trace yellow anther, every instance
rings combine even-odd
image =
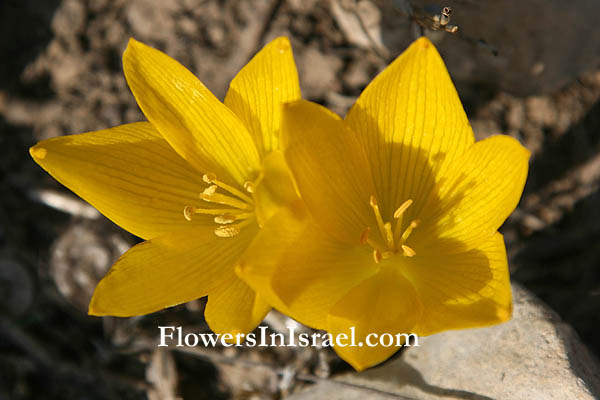
[[[389,248],[393,249],[394,247],[394,240],[391,223],[387,222],[384,225],[384,227],[386,242]]]
[[[404,245],[401,246],[401,247],[405,256],[410,257],[412,257],[417,254],[416,253],[413,249],[408,246]]]
[[[247,192],[252,194],[253,193],[255,192],[255,187],[253,183],[254,182],[248,181],[247,180],[244,184],[244,188]]]
[[[236,216],[228,213],[225,214],[216,216],[213,221],[218,224],[228,224],[232,223],[236,221]]]
[[[394,213],[394,217],[395,219],[399,219],[410,206],[414,202],[410,199],[408,200],[406,200]]]
[[[224,225],[219,227],[214,230],[215,235],[219,237],[226,238],[236,236],[240,233],[240,229],[239,225]]]
[[[204,182],[209,183],[209,184],[214,182],[215,180],[216,182],[216,175],[213,173],[205,173],[202,178]]]
[[[402,243],[404,243],[408,238],[411,234],[414,229],[419,225],[420,221],[418,220],[413,220],[407,228],[402,235],[401,240]]]
[[[387,259],[391,258],[394,254],[394,252],[390,251],[386,251],[382,253],[382,257],[383,259]]]
[[[372,194],[370,197],[369,203],[372,208],[378,207],[378,204],[376,199]]]
[[[376,264],[377,262],[377,264],[381,261],[382,257],[381,252],[379,250],[375,249],[374,251],[373,249],[373,257]]]
[[[403,217],[408,208],[412,205],[413,201],[411,199],[407,199],[394,213],[394,218],[397,219],[395,228],[394,233],[394,238],[396,242],[399,242],[402,231],[401,231],[403,223]]]
[[[193,207],[189,205],[188,205],[186,206],[185,206],[183,211],[184,217],[187,221],[191,221],[192,219],[192,217],[195,212]]]
[[[370,201],[369,203],[372,208],[374,212],[377,223],[381,234],[383,238],[387,238],[386,231],[379,207],[376,199],[374,196],[370,196]]]
[[[217,186],[215,185],[211,185],[205,189],[201,195],[202,198],[202,195],[206,195],[208,196],[212,195],[216,192],[217,188]]]
[[[367,227],[362,233],[360,237],[360,244],[362,245],[366,244],[369,240],[369,235],[371,228],[369,227]]]

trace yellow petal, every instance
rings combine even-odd
[[[183,216],[183,210],[186,205],[198,204],[198,195],[205,187],[198,172],[175,152],[150,123],[140,122],[99,131],[50,139],[39,143],[29,150],[35,161],[61,183],[73,191],[118,225],[136,235],[146,239],[181,229],[206,225],[209,220],[198,218],[188,223]]]
[[[346,120],[352,130],[358,134],[369,157],[385,220],[391,220],[393,211],[407,199],[413,199],[413,206],[406,211],[408,220],[417,214],[423,206],[423,199],[434,188],[435,184],[453,160],[460,156],[474,141],[474,136],[460,100],[442,59],[432,43],[424,37],[417,40],[368,85],[348,114]]]
[[[263,156],[271,151],[279,148],[279,139],[281,123],[281,105],[301,98],[297,72],[290,43],[286,37],[279,37],[267,44],[236,76],[232,81],[224,102],[242,121],[254,139],[258,150]]]
[[[141,109],[148,119],[179,154],[202,173],[211,172],[221,174],[223,169],[227,171],[232,179],[241,184],[250,179],[260,166],[258,153],[249,133],[237,116],[214,96],[192,73],[179,63],[162,52],[131,39],[123,56],[123,65],[126,79]]]
[[[263,160],[263,167],[262,171],[264,176],[254,193],[255,203],[255,213],[260,227],[274,214],[278,211],[280,207],[290,204],[298,200],[299,198],[291,172],[281,151],[277,150],[268,154]]]
[[[471,248],[492,237],[501,225],[518,204],[527,177],[529,153],[517,140],[505,135],[497,135],[476,143],[454,162],[451,169],[442,177],[443,181],[437,193],[433,192],[420,216],[422,223],[420,227],[414,231],[414,241],[424,243],[432,237],[436,237],[442,242],[448,242],[444,246],[448,252],[450,246],[456,252]]]
[[[462,253],[450,254],[441,254],[419,253],[411,259],[404,271],[415,286],[423,305],[423,316],[413,331],[420,335],[428,335],[450,329],[462,329],[492,325],[508,320],[511,316],[512,306],[511,292],[506,254],[502,234],[496,233],[493,237],[476,248]]]
[[[375,193],[366,156],[354,134],[346,129],[339,117],[320,105],[306,101],[299,101],[285,106],[283,113],[282,136],[287,161],[296,180],[299,191],[309,211],[320,226],[334,237],[352,244],[358,244],[362,232],[369,226],[376,226],[373,212],[369,205],[369,197]]]
[[[222,334],[228,333],[235,337],[236,335],[241,333],[245,334],[254,330],[259,323],[264,319],[271,307],[258,295],[234,274],[232,268],[229,274],[230,278],[223,282],[216,288],[211,291],[209,295],[205,311],[205,318],[212,331]]]
[[[227,238],[216,237],[212,229],[188,229],[165,235],[136,245],[121,257],[97,286],[89,307],[89,314],[94,315],[130,316],[146,314],[171,306],[190,301],[206,295],[219,286],[223,280],[231,276],[235,264],[258,230],[255,224],[242,229],[238,236]]]
[[[384,361],[397,351],[404,342],[396,338],[396,334],[410,334],[421,313],[422,308],[413,285],[405,278],[398,274],[392,266],[387,266],[378,273],[358,285],[348,292],[330,311],[328,322],[327,331],[335,336],[343,333],[350,336],[352,327],[354,327],[357,344],[362,341],[363,346],[333,347],[337,354],[359,371]],[[383,345],[377,340],[382,336],[392,335],[394,344],[400,345],[387,347],[388,342],[384,340]],[[375,333],[378,337],[370,336],[369,341],[377,346],[371,347],[366,345],[367,336]]]
[[[325,329],[329,309],[353,287],[376,272],[371,253],[364,247],[351,247],[334,239],[316,225],[301,211],[285,208],[268,221],[242,258],[236,271],[241,278],[276,308],[306,325],[319,329]]]

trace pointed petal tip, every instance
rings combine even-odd
[[[284,36],[280,36],[271,41],[271,44],[276,47],[279,51],[280,53],[284,53],[290,51],[291,51],[291,44],[288,38]]]
[[[513,305],[512,301],[504,307],[499,307],[497,311],[498,323],[502,323],[507,321],[511,319],[512,317],[513,309]]]
[[[43,147],[42,147],[38,144],[39,145],[32,146],[29,150],[30,156],[37,162],[42,160],[46,158],[47,153],[47,149]]]
[[[128,43],[127,47],[131,46],[135,46],[143,43],[140,42],[138,41],[133,37],[130,37],[128,41]]]
[[[515,153],[520,153],[524,158],[528,160],[531,156],[531,151],[527,148],[517,139],[509,135],[505,134],[500,134],[496,135],[493,135],[483,140],[501,140],[505,141],[507,145],[514,146]]]
[[[122,55],[123,61],[125,64],[127,62],[127,58],[131,57],[131,52],[136,52],[142,50],[146,48],[153,48],[139,41],[132,37],[130,37],[126,46],[125,50]]]
[[[426,36],[422,36],[420,37],[414,41],[413,46],[418,47],[416,48],[421,48],[425,49],[431,46],[435,48],[435,47],[431,41]]]
[[[98,316],[98,317],[107,315],[106,314],[106,312],[101,311],[101,307],[99,308],[98,309],[96,293],[94,293],[88,307],[88,315],[91,316]]]

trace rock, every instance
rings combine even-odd
[[[87,313],[88,305],[96,286],[119,256],[125,252],[131,244],[124,240],[120,234],[111,232],[113,226],[97,221],[75,221],[68,230],[64,232],[54,244],[49,267],[49,272],[59,291],[71,304],[81,311]]]
[[[454,80],[459,86],[461,97],[466,96],[467,87],[477,86],[472,90],[494,90],[501,89],[520,96],[551,93],[567,84],[585,72],[600,65],[600,35],[596,34],[596,17],[600,12],[600,1],[574,0],[567,4],[560,0],[526,0],[509,3],[493,0],[463,1],[459,2],[428,0],[395,0],[382,2],[373,0],[332,0],[332,13],[348,41],[359,47],[368,47],[380,54],[386,53],[391,59],[402,52],[418,33],[417,24],[430,28],[434,25],[433,17],[449,4],[452,8],[451,25],[459,26],[459,31],[453,34],[425,28],[425,34],[431,38],[438,47]],[[380,13],[363,11],[371,8],[365,3],[380,4],[382,8]],[[380,24],[374,24],[378,19],[372,15],[381,15]]]
[[[408,348],[401,356],[379,367],[360,373],[347,373],[328,381],[324,380],[290,397],[294,400],[321,398],[336,399],[388,399],[393,397],[416,399],[551,399],[593,399],[600,395],[600,374],[597,362],[580,341],[574,330],[530,293],[515,283],[513,287],[514,307],[513,319],[505,324],[487,328],[447,332],[420,339],[420,346]]]

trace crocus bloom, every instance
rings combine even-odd
[[[306,325],[350,338],[354,327],[356,342],[364,342],[362,347],[334,347],[337,353],[359,371],[389,358],[399,347],[367,347],[366,340],[368,334],[409,334],[428,335],[445,330],[484,326],[506,321],[511,315],[511,295],[505,245],[498,229],[518,203],[527,175],[529,152],[513,138],[501,134],[475,143],[473,133],[458,96],[440,56],[429,39],[420,38],[369,84],[343,120],[319,105],[301,100],[284,107],[282,130],[285,155],[307,210],[285,210],[268,222],[260,233],[275,251],[260,255],[261,247],[251,246],[237,268],[238,275],[273,305]]]
[[[215,332],[235,334],[252,330],[270,309],[268,304],[235,275],[234,265],[264,223],[280,207],[297,199],[282,153],[278,151],[282,104],[301,98],[297,74],[289,40],[280,37],[267,45],[247,64],[233,80],[223,104],[185,67],[161,52],[131,39],[123,57],[125,77],[139,105],[149,122],[132,123],[101,131],[50,139],[37,144],[30,151],[34,160],[60,182],[72,190],[121,227],[146,240],[132,248],[120,258],[97,287],[89,307],[90,315],[130,316],[144,314],[209,295],[204,317]]]

